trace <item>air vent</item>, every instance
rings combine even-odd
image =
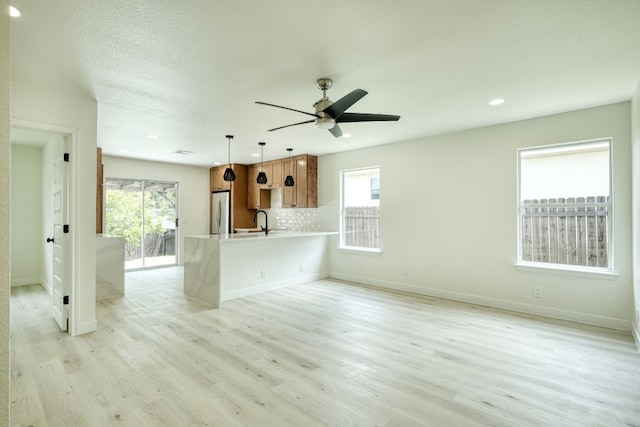
[[[187,150],[178,150],[174,151],[174,153],[179,154],[186,155],[191,154],[194,152]]]

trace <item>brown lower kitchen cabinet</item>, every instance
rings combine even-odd
[[[282,186],[282,206],[285,208],[316,208],[318,204],[317,177],[317,156],[309,155],[308,154],[295,156],[290,159],[282,159],[282,172],[284,176],[292,174],[295,184],[291,187]]]

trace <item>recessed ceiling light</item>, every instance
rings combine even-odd
[[[495,106],[502,105],[505,101],[504,99],[500,98],[494,98],[489,101],[489,105],[491,106]]]
[[[149,139],[158,139],[158,135],[154,134],[148,134],[147,137]]]
[[[345,138],[350,138],[352,135],[349,133],[343,133],[342,137]]]
[[[213,163],[215,164],[213,165],[221,165],[221,162],[217,161]]]
[[[10,16],[13,17],[19,17],[21,16],[21,12],[19,9],[12,5],[10,5],[9,8]]]
[[[258,153],[252,153],[252,155],[251,153],[252,157],[260,157],[260,154]]]
[[[121,153],[128,153],[128,150],[123,148],[118,151]]]

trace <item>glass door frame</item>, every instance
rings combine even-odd
[[[109,236],[107,233],[108,228],[106,211],[107,207],[107,193],[110,184],[117,184],[124,185],[137,183],[139,186],[140,199],[142,235],[140,239],[140,250],[141,254],[140,261],[141,265],[136,267],[126,268],[126,257],[125,260],[125,271],[133,271],[157,268],[169,267],[178,265],[179,247],[179,223],[178,219],[179,209],[179,182],[147,179],[125,178],[105,178],[105,183],[104,187],[105,191],[104,215],[105,227],[104,225],[105,236]],[[173,219],[175,224],[174,229],[174,260],[172,263],[151,265],[147,265],[146,258],[154,258],[145,255],[146,247],[148,243],[145,232],[146,218],[147,213],[145,193],[150,190],[146,189],[148,184],[163,184],[174,188],[175,198],[175,202]]]

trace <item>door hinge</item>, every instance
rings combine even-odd
[[[63,159],[65,162],[69,162],[70,160],[70,154],[68,153],[64,153]]]
[[[63,305],[68,305],[69,303],[69,296],[64,296],[63,299]]]
[[[175,226],[178,227],[179,225],[179,220],[177,217],[175,220]]]
[[[63,233],[69,233],[69,226],[70,225],[67,224],[63,225]]]

